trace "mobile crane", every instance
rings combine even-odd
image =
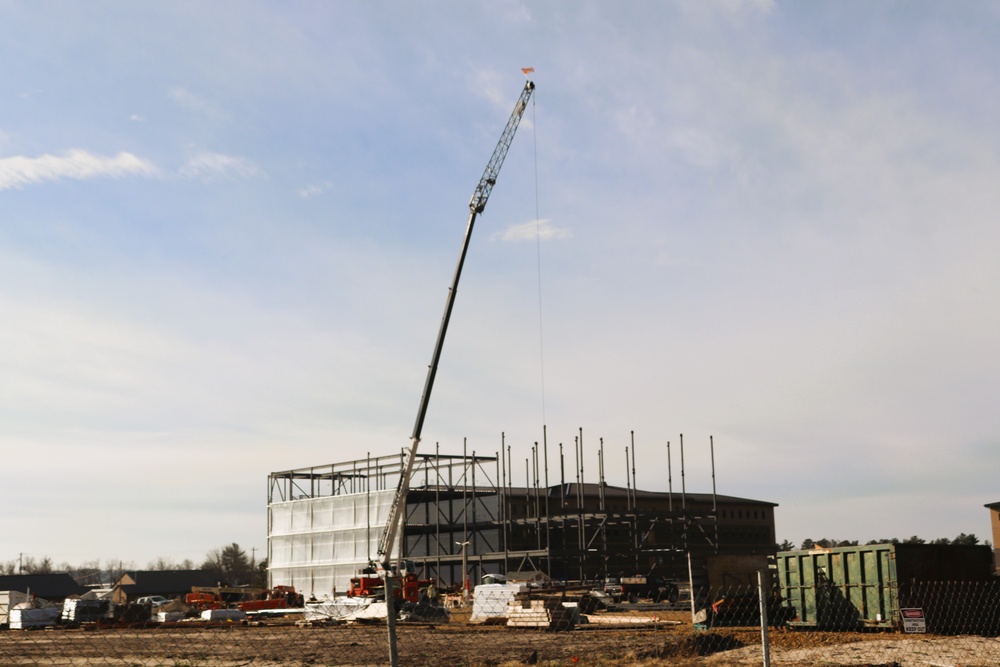
[[[392,551],[403,521],[409,482],[420,441],[422,429],[461,275],[476,218],[484,210],[523,114],[534,89],[534,83],[529,80],[525,85],[497,145],[469,202],[469,216],[463,243],[452,283],[448,293],[444,312],[433,351],[408,450],[398,485],[391,504],[386,527],[380,539],[378,550],[379,565],[387,582],[393,571],[391,565]],[[385,587],[387,600],[392,585]]]

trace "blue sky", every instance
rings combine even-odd
[[[547,423],[551,453],[584,429],[591,472],[603,437],[610,483],[624,484],[624,450],[634,430],[641,488],[666,489],[666,443],[685,438],[688,491],[710,491],[708,439],[714,437],[718,492],[776,502],[778,539],[990,536],[986,503],[996,501],[999,466],[1000,192],[1000,10],[989,2],[796,3],[723,0],[703,3],[341,2],[2,3],[0,84],[0,430],[5,482],[0,561],[26,554],[68,562],[117,558],[143,566],[157,557],[200,561],[209,550],[234,541],[262,553],[266,543],[265,480],[272,471],[393,453],[406,446],[467,216],[466,205],[525,81],[521,67],[535,67],[536,92],[474,237],[423,435],[444,452],[496,453],[502,432],[522,462]]]

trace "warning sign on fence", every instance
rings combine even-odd
[[[900,612],[904,633],[926,633],[926,620],[922,608],[910,608],[908,609],[901,609]]]

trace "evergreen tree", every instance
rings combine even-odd
[[[252,567],[248,556],[237,543],[233,543],[220,549],[212,550],[207,556],[202,569],[212,572],[218,580],[232,586],[246,585],[251,583],[253,576]]]

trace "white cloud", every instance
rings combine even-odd
[[[532,10],[525,3],[520,0],[500,0],[499,2],[495,2],[483,7],[485,11],[489,12],[489,15],[499,21],[519,26],[529,26],[533,18]]]
[[[476,71],[474,84],[478,92],[495,104],[502,106],[506,105],[509,101],[509,92],[505,88],[506,78],[493,68]]]
[[[60,156],[46,154],[35,158],[19,156],[0,159],[0,190],[17,189],[46,181],[56,181],[66,178],[78,180],[88,180],[96,178],[121,178],[132,175],[153,175],[157,170],[151,162],[126,152],[121,152],[114,156],[101,156],[77,149],[73,149]]]
[[[219,176],[227,178],[260,178],[266,175],[260,168],[251,161],[245,158],[217,153],[202,153],[193,158],[180,168],[179,173],[183,176],[189,178],[198,178],[208,182]]]
[[[226,115],[213,103],[179,86],[171,88],[169,95],[172,100],[180,107],[187,110],[210,117],[221,118]]]
[[[723,8],[733,11],[740,11],[745,9],[751,11],[756,11],[764,13],[769,13],[774,10],[776,4],[774,0],[729,0],[722,3]]]
[[[543,219],[538,221],[530,221],[519,224],[511,225],[501,232],[497,232],[491,235],[491,240],[498,240],[508,242],[517,242],[533,240],[537,238],[543,240],[572,238],[572,232],[567,228],[554,227],[549,219]]]
[[[708,17],[721,17],[725,19],[737,19],[754,14],[766,15],[770,14],[775,10],[776,4],[775,0],[721,0],[711,3],[680,3],[677,8],[683,13],[691,17],[703,18]]]
[[[737,162],[740,157],[738,149],[725,139],[710,134],[699,128],[691,127],[683,127],[669,133],[669,141],[676,153],[698,168],[709,170],[714,169],[723,164],[729,164]]]
[[[305,199],[312,197],[317,196],[330,189],[333,185],[332,181],[325,181],[320,184],[313,184],[300,188],[296,191],[299,197]]]

